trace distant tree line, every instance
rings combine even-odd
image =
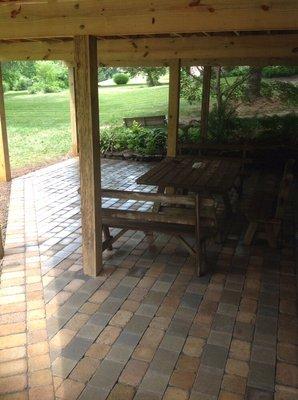
[[[60,91],[68,87],[68,70],[64,63],[59,61],[14,61],[2,63],[3,83],[5,91],[13,90],[14,91],[21,91],[26,90],[30,93],[36,93],[40,92],[47,93]],[[128,80],[138,75],[142,75],[146,77],[148,86],[155,86],[159,84],[159,78],[167,72],[166,67],[160,68],[147,67],[143,68],[126,68],[100,67],[98,70],[98,78],[99,82],[111,79],[118,74],[127,74]]]
[[[68,86],[68,70],[64,63],[59,61],[15,61],[2,63],[3,81],[5,91],[12,90],[17,91],[26,90],[30,93],[36,93],[41,92],[45,93],[56,92],[66,89]],[[270,91],[263,78],[269,78],[289,76],[298,74],[298,67],[291,67],[277,66],[275,67],[255,68],[251,67],[221,68],[221,78],[235,77],[236,81],[240,77],[241,83],[245,77],[245,85],[246,89],[242,91],[251,101]],[[130,79],[138,75],[145,76],[148,86],[156,86],[160,84],[160,78],[165,75],[167,71],[167,67],[140,67],[126,68],[100,67],[98,70],[98,78],[99,82],[111,79],[122,74],[126,75],[127,79],[122,78],[118,79],[118,84],[125,84]],[[182,94],[190,101],[196,100],[200,97],[201,87],[201,76],[194,76],[189,68],[183,70],[182,77]],[[232,89],[233,96],[240,91]],[[214,70],[213,77],[217,73]]]

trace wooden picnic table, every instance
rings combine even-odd
[[[206,195],[217,195],[222,198],[227,212],[232,212],[232,207],[230,199],[229,192],[235,185],[236,180],[240,176],[241,168],[241,161],[237,160],[217,159],[209,159],[197,157],[178,157],[176,158],[168,158],[156,165],[142,176],[137,179],[138,184],[150,185],[157,186],[159,192],[163,192],[167,187],[171,187],[175,189],[184,189],[190,192],[199,193]]]

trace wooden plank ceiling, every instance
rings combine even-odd
[[[168,65],[172,60],[180,58],[183,65],[239,65],[298,64],[298,0],[203,0],[96,0],[74,1],[70,0],[50,1],[11,1],[1,0],[0,5],[0,61],[14,60],[59,59],[73,63],[73,37],[77,35],[94,35],[99,39],[98,56],[100,64],[113,66],[148,65]]]

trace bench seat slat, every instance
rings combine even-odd
[[[102,209],[103,218],[128,220],[137,221],[142,221],[145,223],[157,222],[158,223],[165,223],[181,225],[185,225],[196,226],[196,220],[194,214],[190,215],[187,213],[181,213],[173,215],[167,213],[157,212],[159,213],[153,212],[134,211],[114,209],[108,208],[110,209]]]
[[[122,199],[125,200],[130,200],[152,202],[164,202],[170,204],[179,204],[184,205],[195,206],[195,196],[187,195],[189,196],[177,195],[166,195],[154,193],[135,192],[129,191],[124,191],[103,189],[101,192],[102,197]]]

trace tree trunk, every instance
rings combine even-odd
[[[250,102],[252,102],[261,97],[261,88],[262,72],[262,68],[254,67],[250,67],[250,68],[247,87],[247,96]]]
[[[149,87],[157,86],[156,85],[156,81],[155,83],[154,75],[149,72],[147,72],[147,83]]]

